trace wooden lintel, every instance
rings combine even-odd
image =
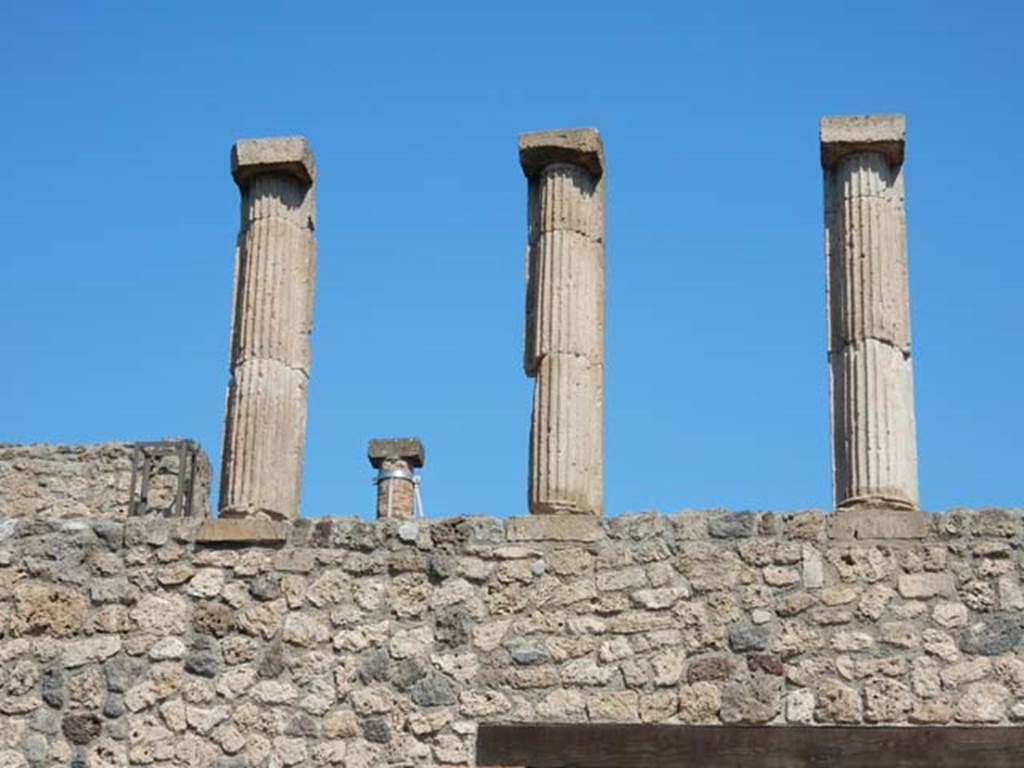
[[[1020,768],[1024,763],[1024,727],[822,726],[699,726],[664,724],[481,724],[477,732],[477,766],[528,766],[532,768],[711,768],[980,768]]]

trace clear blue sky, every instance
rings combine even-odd
[[[604,135],[609,167],[606,424],[606,511],[718,506],[788,509],[830,505],[822,208],[816,125],[821,114],[899,111],[908,118],[906,178],[922,506],[1024,504],[1024,255],[1021,243],[1024,101],[1020,3],[907,2],[807,3],[508,3],[5,3],[0,13],[0,141],[4,154],[0,201],[0,355],[0,441],[92,441],[194,436],[219,466],[238,198],[227,167],[235,138],[302,133],[311,140],[319,165],[319,255],[303,513],[370,515],[373,495],[364,444],[372,436],[421,435],[428,450],[423,489],[428,514],[524,514],[531,387],[521,370],[526,187],[515,154],[519,130],[596,125]]]

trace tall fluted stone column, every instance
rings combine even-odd
[[[298,516],[305,440],[316,249],[315,234],[315,165],[310,147],[302,136],[238,141],[231,153],[232,174],[241,192],[241,226],[237,242],[231,352],[231,379],[228,392],[219,505],[222,517],[266,516],[275,519],[290,519]]]
[[[871,504],[916,508],[918,503],[917,459],[911,354],[903,173],[905,120],[898,115],[824,117],[821,122],[821,159],[824,172],[825,215],[834,500],[837,508]]]
[[[526,321],[524,367],[526,374],[535,379],[530,442],[529,483],[529,509],[532,514],[563,513],[601,514],[603,489],[603,402],[605,298],[605,168],[603,146],[596,129],[523,133],[519,140],[520,163],[528,180],[528,228]]]

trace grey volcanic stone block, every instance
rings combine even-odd
[[[260,678],[271,679],[279,677],[284,671],[285,667],[285,659],[283,646],[280,641],[274,641],[266,649],[261,659],[257,671]]]
[[[145,663],[140,659],[135,659],[121,656],[113,658],[105,663],[103,668],[108,690],[113,692],[124,693],[145,668]]]
[[[423,678],[415,683],[410,690],[410,696],[417,705],[427,707],[451,705],[455,700],[455,694],[450,683],[445,679],[436,675]]]
[[[185,659],[185,670],[199,676],[211,678],[217,675],[221,665],[220,650],[216,641],[211,638],[200,636],[193,641],[193,650]]]
[[[122,716],[125,712],[124,700],[123,695],[111,693],[108,696],[104,704],[103,715],[109,718],[116,718]]]
[[[970,625],[962,631],[959,646],[964,653],[993,656],[1015,650],[1024,635],[1024,614],[1007,612],[984,616],[978,621]]]
[[[249,590],[253,597],[258,600],[265,601],[273,600],[281,596],[281,574],[271,572],[258,574],[250,583]]]
[[[359,668],[360,679],[365,683],[376,682],[382,682],[388,680],[392,674],[393,670],[393,665],[387,651],[383,650],[377,650],[369,653],[362,661]]]
[[[46,667],[41,674],[41,693],[43,701],[49,706],[59,710],[64,704],[64,680],[62,670],[58,667]]]
[[[731,513],[727,512],[716,515],[708,524],[708,533],[714,538],[744,538],[753,536],[756,532],[757,520],[757,514],[753,512],[741,512]]]
[[[740,653],[755,651],[762,651],[767,648],[771,633],[770,628],[765,625],[740,624],[729,628],[728,634],[729,644],[733,651]]]
[[[550,655],[545,648],[532,644],[524,643],[512,645],[509,650],[511,656],[514,662],[521,665],[527,665],[544,663],[550,660]]]
[[[295,737],[310,738],[317,738],[320,734],[320,728],[317,720],[306,713],[300,713],[293,717],[289,722],[285,729],[286,735]]]
[[[93,714],[69,714],[64,717],[62,723],[62,731],[65,737],[73,744],[87,744],[99,736],[102,728],[99,718]]]
[[[360,724],[361,729],[365,738],[372,743],[385,744],[391,741],[391,729],[388,721],[383,718],[377,717],[364,719]]]

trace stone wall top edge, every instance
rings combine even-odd
[[[165,437],[134,440],[123,440],[119,439],[79,443],[61,443],[41,442],[21,443],[0,441],[0,453],[9,455],[14,454],[34,455],[56,453],[61,454],[65,453],[78,454],[100,451],[128,451],[138,444],[162,442],[188,441],[200,445],[199,441],[186,436],[163,436]]]
[[[124,449],[129,448],[135,443],[131,441],[117,440],[110,440],[86,443],[58,443],[38,442],[26,443],[0,442],[0,451],[9,452],[20,452],[28,454],[42,452],[79,452],[102,449]]]
[[[327,516],[274,524],[280,535],[272,536],[204,539],[200,532],[213,521],[200,518],[173,519],[156,513],[123,519],[115,515],[7,517],[0,509],[0,541],[46,535],[96,538],[118,546],[172,540],[202,546],[262,544],[276,546],[373,550],[377,547],[412,545],[423,549],[446,544],[462,547],[586,546],[608,541],[641,541],[662,536],[680,543],[699,541],[726,543],[730,540],[761,538],[786,541],[902,543],[969,537],[1010,539],[1024,537],[1024,508],[958,508],[936,513],[877,510],[872,514],[810,510],[788,512],[705,510],[630,513],[604,518],[571,515],[496,517],[483,514],[411,520],[377,520],[351,516]]]

